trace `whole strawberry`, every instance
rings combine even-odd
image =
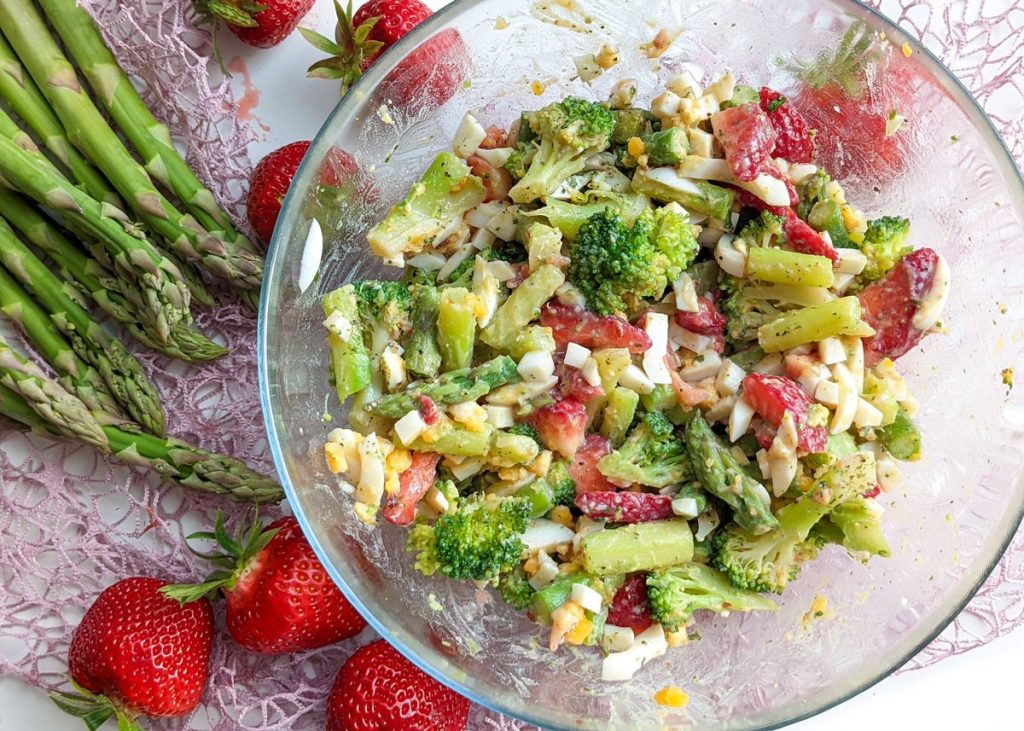
[[[237,37],[248,45],[261,48],[267,48],[277,45],[292,33],[314,4],[314,0],[194,0],[195,7],[200,14],[209,17],[215,23],[224,22]]]
[[[84,719],[90,728],[97,728],[107,719],[116,716],[121,731],[141,731],[136,716],[172,717],[183,715],[196,708],[206,684],[213,632],[213,617],[210,602],[201,599],[183,604],[161,593],[167,582],[152,578],[136,577],[119,581],[102,592],[86,613],[74,634],[69,652],[69,672],[78,693],[52,695],[53,699],[64,711]]]
[[[308,150],[311,143],[307,140],[288,144],[270,153],[259,162],[252,175],[247,202],[247,214],[249,222],[257,236],[265,246],[269,243],[286,194],[302,160]]]
[[[379,639],[361,648],[346,661],[334,682],[327,701],[327,731],[461,731],[466,728],[469,710],[469,701],[421,671],[384,640]]]
[[[367,623],[343,596],[314,553],[293,516],[282,518],[265,527],[257,520],[246,534],[232,539],[225,530],[223,515],[218,514],[214,533],[195,533],[190,538],[216,539],[224,554],[205,556],[221,568],[200,585],[176,585],[165,590],[166,595],[185,601],[220,589],[226,600],[226,622],[229,633],[238,644],[254,652],[276,654],[315,649],[352,637],[362,631]]]

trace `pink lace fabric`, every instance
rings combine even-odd
[[[90,449],[27,434],[0,421],[0,627],[0,672],[51,690],[65,684],[67,643],[87,604],[105,587],[122,576],[149,575],[180,581],[199,579],[205,571],[183,545],[182,535],[210,525],[220,502],[168,485],[136,469],[103,459]],[[83,4],[96,16],[118,58],[141,85],[152,108],[189,147],[189,161],[232,214],[241,220],[244,186],[251,165],[246,149],[254,133],[239,122],[227,83],[208,79],[209,36],[197,26],[188,0],[83,0]],[[256,382],[254,315],[230,303],[198,315],[198,325],[228,345],[232,354],[214,364],[191,369],[142,351],[138,352],[162,392],[174,434],[208,448],[233,454],[264,470],[273,470],[265,442]],[[1024,8],[1008,0],[921,2],[913,0],[871,0],[873,4],[925,42],[974,93],[995,122],[1020,165],[1024,160]],[[370,639],[365,635],[318,652],[269,659],[237,649],[222,631],[215,646],[205,703],[187,719],[151,723],[154,729],[322,729],[323,702],[337,669],[350,653]],[[947,630],[903,669],[917,669],[991,641],[1024,623],[1024,536],[1022,532],[971,604]],[[469,727],[505,731],[528,727],[475,706]]]

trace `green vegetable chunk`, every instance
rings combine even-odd
[[[681,162],[689,153],[689,141],[685,130],[678,127],[671,127],[647,135],[642,138],[645,148],[645,153],[648,159],[648,164],[652,166],[675,165]]]
[[[653,116],[648,110],[631,108],[613,110],[615,125],[609,141],[617,145],[625,144],[633,137],[643,137],[650,132]]]
[[[910,222],[907,218],[886,216],[869,222],[860,248],[869,260],[859,278],[869,282],[880,279],[898,263],[907,254],[914,249],[907,242],[910,231]]]
[[[652,177],[651,172],[658,168],[637,170],[632,180],[633,191],[665,203],[675,202],[688,210],[722,220],[727,220],[731,211],[735,196],[733,191],[702,180],[684,180],[685,185],[680,183],[671,185],[657,177]]]
[[[872,333],[861,319],[861,307],[857,297],[847,296],[819,305],[815,305],[784,313],[771,321],[760,326],[757,331],[758,344],[767,352],[779,352],[807,343],[823,340],[829,337],[848,335],[865,336]]]
[[[430,381],[410,383],[403,391],[384,396],[369,405],[369,409],[375,414],[393,419],[397,419],[420,407],[421,398],[426,396],[441,406],[479,399],[500,386],[520,381],[515,361],[510,356],[498,356],[478,366],[450,371]]]
[[[581,542],[582,563],[585,570],[598,575],[617,574],[666,568],[692,560],[693,554],[693,537],[686,519],[670,519],[626,525],[615,529],[603,529],[587,535]]]
[[[530,274],[524,282],[512,292],[506,301],[499,307],[490,323],[480,334],[480,340],[499,351],[508,351],[514,349],[522,349],[522,340],[527,329],[531,322],[539,317],[540,307],[554,295],[555,291],[565,280],[565,276],[559,268],[549,264],[543,264]],[[532,330],[532,339],[543,336]],[[546,329],[548,337],[552,334]]]
[[[880,514],[871,508],[868,501],[861,497],[855,497],[839,505],[831,511],[828,518],[842,533],[842,546],[853,552],[862,552],[883,557],[891,556],[891,551],[882,529]]]
[[[850,241],[839,204],[831,200],[824,200],[816,203],[810,211],[807,217],[807,223],[818,232],[828,232],[833,245],[839,248],[857,248]]]
[[[520,612],[530,606],[536,592],[529,583],[522,566],[518,566],[510,570],[503,572],[499,577],[497,587],[498,592],[503,601]]]
[[[673,426],[661,412],[652,411],[645,414],[620,447],[600,460],[597,465],[598,471],[605,476],[618,482],[639,484],[660,488],[686,480],[693,475],[686,446],[675,434]]]
[[[893,423],[877,430],[878,439],[887,452],[897,459],[907,461],[918,461],[921,456],[921,435],[913,421],[901,407],[898,411]]]
[[[369,384],[371,376],[371,359],[363,337],[358,311],[357,297],[352,287],[343,287],[333,291],[325,296],[323,302],[324,313],[329,317],[336,312],[343,320],[339,332],[328,329],[328,341],[330,348],[333,381],[339,402],[344,404],[348,397],[360,391]]]
[[[409,372],[422,378],[432,378],[438,375],[441,367],[442,357],[437,343],[438,331],[437,327],[440,304],[440,297],[437,289],[429,285],[417,285],[412,288],[413,300],[411,315],[411,327],[403,342],[405,366]]]
[[[458,287],[451,287],[441,290],[437,326],[437,342],[442,358],[442,367],[446,371],[468,368],[472,361],[476,332],[475,299],[468,289]]]
[[[834,279],[832,264],[827,257],[811,255],[780,249],[755,246],[749,249],[747,260],[747,274],[752,278],[774,283],[812,287],[831,287]]]
[[[647,578],[648,600],[653,618],[669,632],[674,632],[688,625],[696,610],[709,610],[719,613],[735,611],[777,611],[777,606],[774,602],[752,591],[735,588],[730,582],[727,576],[711,567],[697,563],[684,563],[669,569],[651,572]]]
[[[574,239],[583,225],[593,216],[602,212],[617,213],[630,226],[651,208],[649,199],[645,196],[631,193],[608,193],[588,195],[586,203],[572,203],[549,197],[544,206],[524,213],[525,217],[545,219],[551,225],[559,229],[567,240]]]
[[[616,386],[609,395],[601,420],[600,433],[609,440],[613,448],[620,447],[634,419],[639,401],[639,397],[636,392],[620,386]]]
[[[491,452],[494,433],[494,428],[488,423],[482,431],[470,430],[450,420],[445,419],[438,424],[431,428],[432,440],[428,441],[421,436],[404,446],[414,451],[440,453],[438,454],[467,457],[485,457]]]

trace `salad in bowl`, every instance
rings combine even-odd
[[[406,526],[408,551],[419,572],[443,580],[473,581],[543,626],[543,643],[554,653],[566,645],[595,646],[604,681],[623,681],[694,634],[702,613],[768,612],[825,545],[837,544],[860,562],[890,555],[884,529],[886,496],[900,481],[899,461],[921,459],[921,437],[914,423],[916,402],[894,362],[942,327],[942,309],[950,287],[949,266],[932,248],[914,248],[909,221],[894,210],[871,221],[815,161],[814,133],[786,97],[770,89],[745,86],[729,73],[705,87],[688,73],[672,76],[648,107],[635,103],[636,83],[623,78],[601,102],[571,96],[521,114],[504,129],[486,128],[466,113],[449,150],[440,151],[414,187],[366,234],[371,251],[396,270],[395,280],[351,281],[322,299],[334,390],[348,410],[348,425],[328,433],[324,458],[361,522]]]

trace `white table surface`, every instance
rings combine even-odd
[[[1024,632],[1017,632],[965,655],[951,658],[925,669],[887,679],[865,693],[831,711],[792,727],[798,731],[861,731],[865,728],[910,730],[979,729],[995,731],[1024,728],[1017,701],[1019,696],[1020,658],[1024,656]],[[225,32],[221,39],[225,61],[240,56],[248,68],[251,84],[240,73],[234,76],[241,92],[246,87],[261,95],[252,115],[263,133],[250,149],[254,162],[274,148],[298,139],[311,139],[336,102],[327,82],[304,79],[302,69],[321,55],[295,34],[274,50],[260,51],[244,48]],[[0,678],[0,731],[22,731],[33,728],[49,731],[79,731],[84,724],[63,714],[38,690],[11,678]],[[331,0],[319,0],[304,24],[329,32],[334,19]],[[433,8],[443,4],[443,0],[426,0]]]

